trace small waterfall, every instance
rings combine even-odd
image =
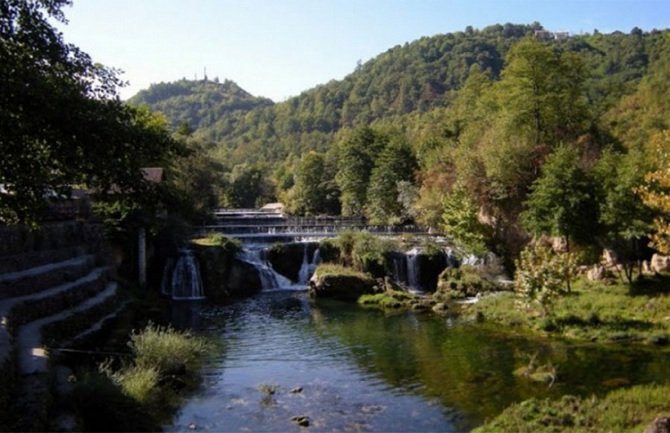
[[[419,249],[415,247],[408,251],[405,256],[406,257],[407,275],[407,283],[409,287],[414,290],[420,290],[421,288],[419,280],[420,271],[418,263],[418,259],[420,251]]]
[[[171,286],[172,282],[172,272],[174,268],[174,258],[170,257],[166,259],[165,264],[163,270],[161,282],[161,294],[167,296],[171,296],[172,290]]]
[[[202,281],[197,261],[194,256],[192,251],[187,249],[182,249],[171,274],[171,282],[163,288],[172,299],[177,300],[193,300],[204,299],[204,294]],[[170,264],[166,262],[166,268]]]
[[[241,258],[248,263],[252,264],[258,271],[261,282],[262,289],[263,291],[274,289],[291,287],[292,283],[289,279],[278,273],[273,269],[271,265],[265,258],[264,254],[265,250],[261,247],[249,245],[243,249]]]
[[[318,246],[315,250],[312,256],[311,261],[308,261],[308,245],[304,243],[304,249],[303,260],[299,272],[298,285],[307,285],[311,276],[314,272],[320,261],[320,252]]]

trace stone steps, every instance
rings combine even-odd
[[[0,299],[23,296],[49,289],[63,283],[71,282],[83,277],[88,274],[95,264],[95,256],[88,254],[79,256],[62,261],[47,264],[23,270],[0,275]]]
[[[117,285],[114,281],[107,284],[105,289],[94,296],[86,299],[74,307],[67,310],[62,310],[57,313],[31,322],[21,327],[17,334],[16,343],[18,359],[19,373],[25,375],[44,373],[48,373],[48,351],[43,343],[42,332],[45,327],[61,322],[65,321],[76,314],[83,313],[109,301],[113,300],[117,293]]]

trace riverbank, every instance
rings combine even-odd
[[[670,412],[670,385],[643,385],[614,391],[601,398],[591,397],[580,398],[570,395],[565,395],[559,399],[530,399],[509,407],[493,420],[474,430],[473,433],[543,433],[558,432],[565,433],[604,432],[634,433],[649,432],[660,433],[668,431]],[[652,429],[655,420],[666,429]]]
[[[643,278],[631,286],[620,283],[598,283],[581,280],[574,285],[572,292],[556,300],[550,314],[545,314],[539,306],[531,304],[514,293],[505,293],[483,298],[477,303],[467,307],[466,313],[481,319],[548,336],[603,343],[631,343],[664,346],[668,345],[670,333],[670,276],[656,275]],[[510,406],[498,416],[474,431],[478,433],[501,432],[601,432],[642,432],[656,420],[670,416],[670,383],[618,389],[602,397],[576,397],[568,394],[558,399],[532,399]]]
[[[639,342],[662,346],[667,345],[670,341],[670,275],[659,275],[646,277],[630,286],[620,283],[597,283],[582,279],[575,283],[571,292],[556,299],[550,314],[545,314],[539,305],[532,303],[513,292],[507,292],[481,298],[478,302],[467,307],[463,313],[475,316],[481,319],[528,330],[552,337],[559,337],[596,342]]]

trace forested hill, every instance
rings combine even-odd
[[[134,105],[148,105],[152,110],[162,112],[170,121],[174,128],[185,121],[193,129],[206,129],[210,127],[222,118],[239,116],[254,108],[272,105],[272,101],[266,98],[255,97],[247,92],[232,81],[226,80],[221,83],[216,79],[212,81],[206,79],[195,81],[183,79],[177,82],[153,84],[149,89],[142,90],[128,101]]]
[[[218,145],[215,156],[236,163],[274,160],[281,161],[292,154],[298,156],[309,150],[325,151],[332,144],[334,133],[341,129],[371,124],[376,121],[394,119],[409,113],[425,112],[437,107],[446,106],[465,81],[473,67],[477,67],[495,80],[500,77],[506,55],[512,45],[528,35],[543,39],[557,49],[577,52],[584,60],[590,74],[587,84],[589,98],[596,109],[602,113],[623,95],[632,91],[645,71],[656,39],[654,32],[644,34],[636,28],[629,33],[593,34],[567,37],[544,30],[539,23],[528,25],[494,25],[478,30],[468,27],[465,31],[432,36],[394,47],[361,65],[342,80],[333,80],[280,103],[272,104],[268,99],[254,98],[229,80],[221,84],[209,81],[183,81],[154,85],[132,98],[131,103],[146,103],[153,109],[165,113],[174,125],[187,121],[199,139]]]

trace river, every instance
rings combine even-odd
[[[217,351],[205,362],[202,385],[187,400],[165,431],[266,432],[316,431],[333,432],[453,432],[468,431],[501,412],[507,405],[532,397],[556,397],[568,393],[580,395],[602,394],[617,387],[670,380],[670,353],[649,348],[570,343],[533,338],[494,326],[452,318],[408,313],[390,315],[349,304],[330,302],[311,303],[304,291],[272,291],[227,307],[215,307],[200,303],[175,303],[173,317],[176,327],[191,328],[217,342]],[[528,365],[533,359],[536,364],[551,364],[557,373],[555,383],[539,383],[514,374],[515,370]],[[309,427],[301,427],[292,417],[308,417]]]

